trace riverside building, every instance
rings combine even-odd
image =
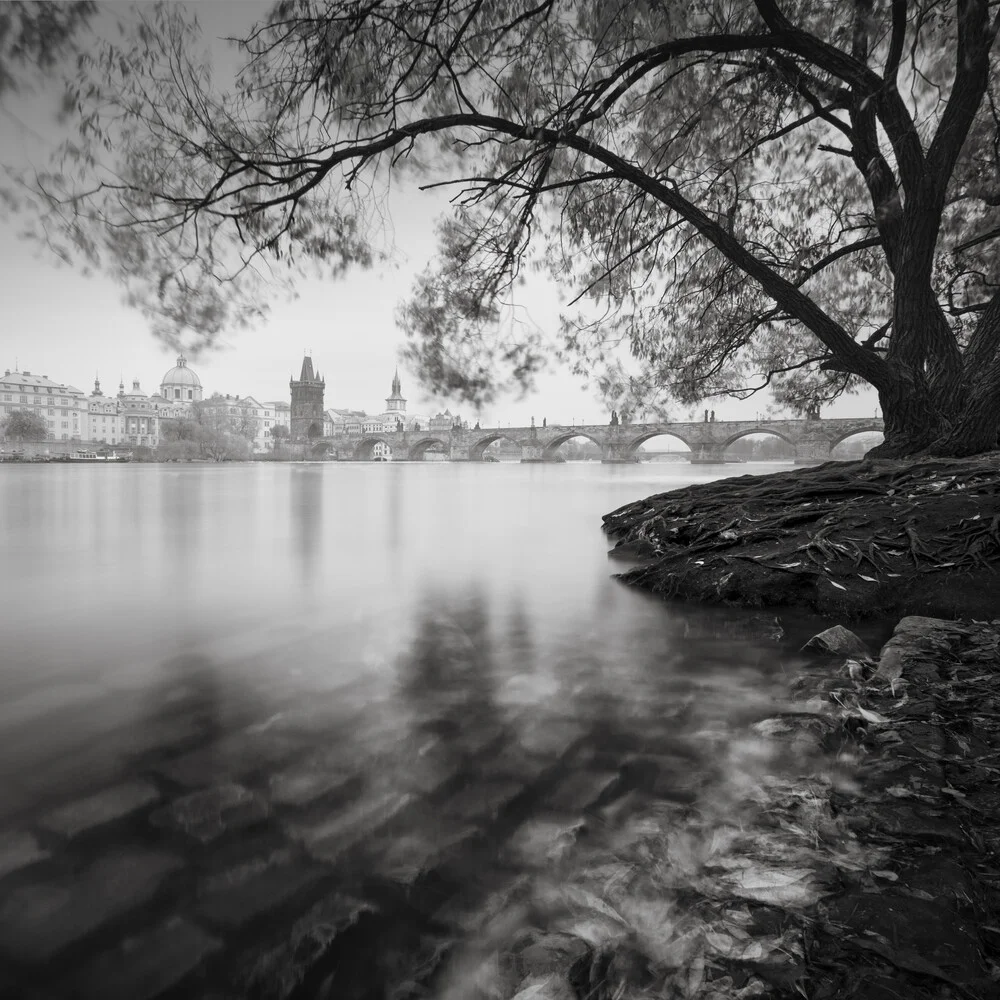
[[[36,375],[28,371],[20,372],[7,369],[0,381],[0,418],[6,417],[15,410],[27,410],[36,414],[45,421],[49,439],[66,441],[81,440],[89,433],[88,412],[88,401],[83,391],[72,386],[52,380],[46,375]]]

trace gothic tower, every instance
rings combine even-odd
[[[312,359],[307,354],[303,360],[299,380],[290,379],[291,406],[290,411],[290,432],[292,440],[307,441],[323,436],[324,401],[325,381],[317,371],[314,375]]]
[[[391,390],[391,395],[386,398],[386,411],[385,415],[389,417],[397,417],[405,422],[406,414],[406,405],[407,401],[401,394],[401,383],[399,377],[397,368],[392,381]]]

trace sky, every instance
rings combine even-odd
[[[442,194],[407,189],[390,194],[387,206],[394,246],[390,262],[369,270],[353,269],[337,281],[306,276],[297,281],[295,299],[278,296],[266,318],[254,328],[228,331],[214,348],[188,360],[207,391],[253,396],[262,401],[289,399],[288,379],[297,376],[306,351],[326,379],[325,406],[381,412],[405,338],[395,319],[396,308],[434,251],[434,219],[448,206]],[[165,372],[175,364],[176,353],[152,336],[147,318],[124,302],[121,288],[108,276],[83,274],[19,235],[24,221],[0,218],[0,294],[4,306],[0,331],[0,370],[20,368],[89,391],[97,374],[106,393],[137,378],[146,393],[155,392]],[[536,389],[524,398],[508,397],[477,413],[467,404],[428,396],[402,366],[400,374],[411,412],[430,413],[449,407],[471,421],[525,427],[533,416],[538,423],[605,423],[610,410],[581,378],[554,364],[538,378]],[[29,92],[0,100],[0,145],[5,163],[44,165],[47,149],[61,136],[55,121],[56,95],[40,83]],[[216,37],[240,34],[268,9],[269,3],[205,1],[196,5],[205,32]],[[556,289],[535,276],[519,294],[518,306],[530,322],[549,330],[559,321]],[[718,419],[752,419],[769,404],[762,394],[745,401],[717,399],[703,405],[715,409]],[[837,401],[823,411],[828,416],[868,416],[876,410],[873,392]],[[106,12],[128,17],[128,5],[105,4]],[[231,58],[220,41],[214,49],[220,59]],[[97,30],[107,30],[111,19],[98,21]],[[675,419],[683,419],[688,411],[678,409]]]

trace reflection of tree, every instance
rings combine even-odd
[[[321,548],[323,499],[322,480],[322,468],[294,468],[291,480],[291,516],[296,547],[304,583],[309,583],[314,575]]]
[[[192,569],[190,560],[198,550],[201,527],[205,509],[203,498],[205,479],[203,475],[189,475],[185,473],[165,477],[162,488],[162,509],[165,525],[170,539],[174,566],[186,575]]]
[[[425,606],[410,653],[401,663],[401,691],[411,710],[418,730],[439,734],[457,755],[467,739],[498,730],[503,720],[496,701],[495,664],[485,600],[478,593],[460,604],[442,602]]]
[[[388,487],[388,502],[387,506],[388,524],[386,535],[389,549],[393,554],[397,554],[400,548],[401,528],[401,521],[403,512],[402,495],[402,471],[398,466],[394,466],[390,471]]]

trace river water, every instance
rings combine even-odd
[[[257,831],[261,818],[313,858],[328,864],[404,803],[438,802],[488,785],[500,803],[521,762],[556,759],[575,741],[612,753],[641,749],[646,732],[684,745],[769,699],[793,660],[773,640],[774,616],[672,606],[617,584],[600,515],[641,496],[726,475],[777,471],[781,466],[458,464],[263,464],[7,466],[0,469],[0,656],[0,828],[31,836],[46,864],[68,850],[79,867],[124,837],[167,849],[191,864],[184,833],[198,851],[235,829]],[[220,787],[247,798],[249,814],[220,799],[210,809],[216,828],[169,803]],[[75,930],[57,931],[40,916],[32,940],[56,933],[52,953],[73,948]],[[476,809],[458,806],[455,829],[434,828],[438,848],[465,831]],[[479,804],[484,814],[500,807],[487,796]],[[101,930],[86,923],[81,940]]]

